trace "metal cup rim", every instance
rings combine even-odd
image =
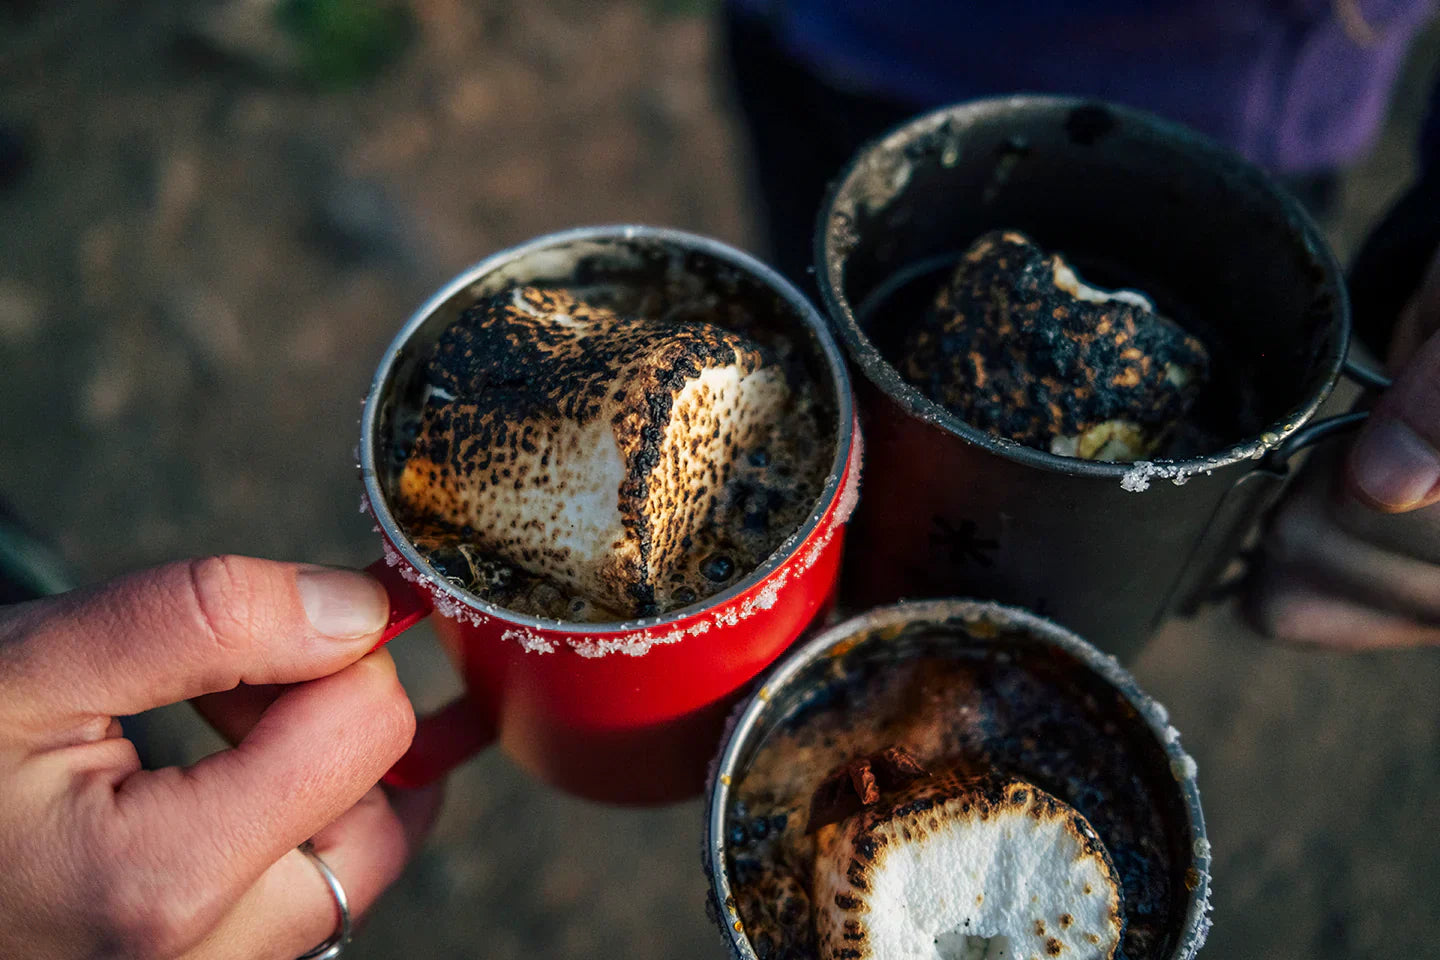
[[[942,107],[907,120],[861,146],[829,184],[817,218],[812,244],[817,284],[826,313],[851,360],[874,386],[909,414],[1004,458],[1032,467],[1068,475],[1120,480],[1135,471],[1135,464],[1065,457],[995,436],[964,421],[911,384],[886,360],[861,328],[843,288],[840,266],[845,258],[832,255],[830,225],[837,201],[870,155],[932,132],[944,123],[997,114],[1040,111],[1068,111],[1083,107],[1098,107],[1179,143],[1191,154],[1213,166],[1255,180],[1278,205],[1304,245],[1324,268],[1324,284],[1333,296],[1336,327],[1335,346],[1323,360],[1324,375],[1317,391],[1255,437],[1237,442],[1213,454],[1185,459],[1155,458],[1147,462],[1172,469],[1174,476],[1185,477],[1260,458],[1310,422],[1340,377],[1350,339],[1352,323],[1348,295],[1338,261],[1313,218],[1295,198],[1262,169],[1226,147],[1188,127],[1145,111],[1091,98],[1026,94],[976,99]]]
[[[362,415],[359,463],[368,507],[382,535],[407,564],[425,579],[429,588],[476,613],[525,628],[585,636],[603,635],[662,627],[687,620],[730,603],[759,585],[790,561],[810,542],[839,499],[854,439],[853,394],[843,354],[828,323],[813,304],[788,280],[753,256],[719,240],[675,229],[634,224],[613,224],[573,228],[545,234],[494,253],[460,272],[414,311],[387,346],[366,394]],[[478,598],[439,574],[408,539],[393,514],[379,480],[377,461],[382,396],[400,351],[435,312],[494,271],[543,250],[583,242],[625,242],[646,240],[711,257],[752,276],[777,294],[813,334],[828,369],[836,398],[836,452],[825,484],[807,521],[757,568],[733,586],[680,609],[659,616],[616,622],[571,622],[523,614]]]
[[[725,819],[731,793],[744,774],[737,775],[742,751],[748,748],[773,700],[772,691],[786,687],[797,674],[841,644],[881,628],[918,622],[985,621],[1020,630],[1040,641],[1061,649],[1115,688],[1134,707],[1176,771],[1184,770],[1188,758],[1177,735],[1170,737],[1168,713],[1115,658],[1063,626],[1020,607],[970,599],[952,598],[905,602],[870,610],[828,629],[787,654],[759,679],[750,695],[736,708],[725,734],[707,788],[704,860],[717,921],[723,927],[735,956],[743,960],[758,959],[730,904],[734,903],[725,857]],[[1186,835],[1191,841],[1198,882],[1188,893],[1182,929],[1175,950],[1167,960],[1188,960],[1201,950],[1210,927],[1210,852],[1196,776],[1175,777],[1186,811]]]

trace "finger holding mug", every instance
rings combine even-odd
[[[0,611],[0,863],[0,955],[51,958],[115,955],[149,958],[295,958],[337,929],[337,896],[299,846],[312,838],[357,916],[398,873],[414,845],[415,829],[430,811],[390,804],[374,785],[409,743],[415,721],[388,654],[370,652],[389,614],[380,585],[357,572],[236,557],[210,557],[145,571],[90,589]],[[142,770],[134,745],[123,737],[117,717],[206,694],[247,697],[252,686],[267,686],[266,703],[235,729],[237,744],[185,768]]]
[[[1390,363],[1396,374],[1394,385],[1381,396],[1347,460],[1347,478],[1350,489],[1373,508],[1388,513],[1402,513],[1426,507],[1440,500],[1440,332],[1440,254],[1436,254],[1425,285],[1407,307],[1399,322]]]
[[[1267,633],[1281,639],[1347,649],[1440,645],[1440,511],[1433,506],[1440,498],[1440,300],[1440,254],[1436,255],[1423,288],[1413,297],[1399,318],[1388,359],[1395,383],[1380,395],[1354,443],[1346,450],[1320,450],[1276,514],[1266,535],[1260,568],[1250,600],[1250,617]]]

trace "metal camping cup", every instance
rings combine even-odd
[[[465,696],[420,724],[414,745],[386,779],[399,785],[426,784],[495,740],[517,762],[554,786],[591,799],[629,803],[667,802],[698,793],[726,712],[741,688],[784,651],[833,600],[846,521],[857,496],[860,445],[843,358],[819,314],[786,280],[754,259],[717,241],[670,230],[633,225],[572,230],[546,236],[492,256],[461,274],[409,319],[383,356],[364,406],[360,459],[367,504],[384,539],[386,558],[370,567],[390,592],[392,613],[382,644],[434,611],[435,628],[466,684]],[[834,431],[834,457],[822,492],[803,526],[749,576],[725,591],[670,614],[626,623],[570,623],[529,616],[498,607],[465,591],[436,571],[406,536],[389,505],[400,456],[392,444],[392,419],[420,394],[425,364],[441,332],[478,298],[520,283],[604,290],[610,297],[668,305],[703,297],[743,303],[783,326],[802,349]]]
[[[821,212],[816,235],[818,282],[830,318],[858,371],[857,396],[874,466],[854,529],[845,574],[846,599],[857,606],[960,592],[1027,606],[1059,620],[1122,658],[1132,656],[1169,611],[1192,608],[1235,555],[1246,530],[1276,498],[1287,476],[1286,462],[1300,447],[1355,423],[1362,414],[1311,422],[1346,363],[1351,321],[1340,269],[1311,218],[1258,168],[1188,129],[1138,111],[1066,98],[1021,96],[965,103],[917,118],[862,149],[835,182]],[[962,252],[982,233],[999,227],[1025,231],[1046,249],[1063,252],[1090,282],[1143,289],[1172,317],[1208,343],[1213,375],[1194,412],[1218,438],[1206,456],[1131,465],[1070,459],[995,437],[956,418],[899,375],[895,363],[906,319],[924,309]],[[1354,372],[1365,386],[1383,386],[1382,376]]]
[[[947,599],[915,602],[874,610],[830,629],[796,649],[764,676],[762,684],[739,709],[720,752],[708,791],[704,858],[710,885],[710,908],[736,960],[758,960],[737,907],[726,848],[733,804],[751,763],[768,736],[790,723],[805,708],[831,703],[832,690],[860,665],[884,667],[916,653],[978,657],[994,656],[997,636],[1006,644],[1025,643],[1053,653],[1080,696],[1115,705],[1113,741],[1129,743],[1143,779],[1158,799],[1167,834],[1152,840],[1168,861],[1173,924],[1166,927],[1164,947],[1152,955],[1169,960],[1190,960],[1200,949],[1209,930],[1210,855],[1193,761],[1185,752],[1163,706],[1144,693],[1116,660],[1061,626],[1023,610],[990,603]]]

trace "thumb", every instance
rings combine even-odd
[[[1349,454],[1346,476],[1349,488],[1360,500],[1387,513],[1406,512],[1440,501],[1440,334],[1432,334],[1399,372],[1392,387],[1382,395]]]
[[[286,684],[324,677],[359,659],[372,648],[388,616],[388,602],[382,585],[358,572],[228,556],[176,563],[136,573],[101,586],[23,605],[0,617],[0,704],[39,716],[81,712],[114,716],[125,715],[245,684]]]

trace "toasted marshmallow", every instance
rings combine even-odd
[[[1153,454],[1192,407],[1208,374],[1208,353],[1200,341],[1157,312],[1150,298],[1135,290],[1107,290],[1086,284],[1060,254],[1047,254],[1025,235],[1014,231],[994,231],[972,244],[923,321],[910,332],[904,350],[903,373],[937,401],[978,428],[1056,454],[1087,459],[1131,462]]]
[[[967,781],[949,774],[917,780],[816,833],[815,910],[820,960],[1027,960],[1059,957],[1069,960],[1107,960],[1114,955],[1122,934],[1119,882],[1107,852],[1088,822],[1073,808],[1032,785],[1013,778],[986,777]]]
[[[681,584],[670,576],[697,530],[706,523],[738,457],[781,415],[790,395],[783,372],[758,345],[737,334],[705,323],[640,320],[579,302],[564,292],[519,288],[479,301],[443,334],[428,368],[430,387],[418,438],[399,479],[398,497],[409,513],[464,529],[477,545],[530,572],[546,576],[604,607],[633,616],[668,607]]]

